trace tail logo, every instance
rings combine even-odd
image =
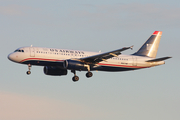
[[[150,50],[152,46],[152,44],[147,44],[146,47],[147,50]]]
[[[145,56],[153,58],[156,58],[157,50],[158,52],[159,43],[161,38],[162,32],[160,31],[155,31],[143,45],[137,52],[132,55],[134,55]]]

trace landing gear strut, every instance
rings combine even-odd
[[[28,76],[29,74],[30,76],[31,72],[30,69],[31,71],[31,64],[28,64],[28,71],[26,72]]]
[[[71,70],[72,73],[74,73],[74,77],[71,79],[75,82],[79,80],[79,78],[77,75],[76,77],[76,71],[75,70]]]
[[[88,72],[86,74],[87,79],[88,78],[93,76],[92,72],[90,72],[90,66],[89,65],[85,65],[86,68],[87,66]]]

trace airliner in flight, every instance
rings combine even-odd
[[[132,46],[128,47],[124,47],[120,49],[115,50],[103,53],[99,52],[91,52],[78,50],[58,49],[52,48],[32,47],[34,46],[28,47],[22,47],[17,49],[12,53],[8,55],[8,59],[14,62],[28,65],[28,69],[27,74],[31,74],[31,66],[34,65],[40,66],[44,66],[44,73],[47,75],[58,76],[67,75],[68,70],[72,70],[70,71],[75,74],[74,75],[72,79],[74,82],[79,80],[79,78],[76,74],[76,71],[87,71],[86,76],[88,78],[93,76],[92,72],[90,71],[106,71],[110,72],[117,71],[123,71],[136,70],[144,68],[149,68],[151,67],[161,65],[166,63],[163,61],[172,57],[168,57],[156,58],[156,56],[158,49],[162,33],[161,31],[155,31],[149,38],[142,46],[138,51],[133,54],[129,55],[124,55],[120,53],[128,49],[132,49],[134,47]]]

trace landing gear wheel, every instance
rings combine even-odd
[[[86,75],[87,79],[88,78],[93,76],[92,72],[87,72]]]
[[[28,69],[30,69],[26,72],[28,76],[29,75],[31,74],[31,70],[30,72],[32,66],[30,65],[32,64],[28,64]]]
[[[79,77],[77,76],[75,76],[71,79],[75,82],[79,80]]]
[[[28,71],[26,72],[28,76],[29,75],[31,74],[31,71]]]

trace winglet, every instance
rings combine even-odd
[[[130,48],[132,51],[134,46],[134,45],[133,44]]]

